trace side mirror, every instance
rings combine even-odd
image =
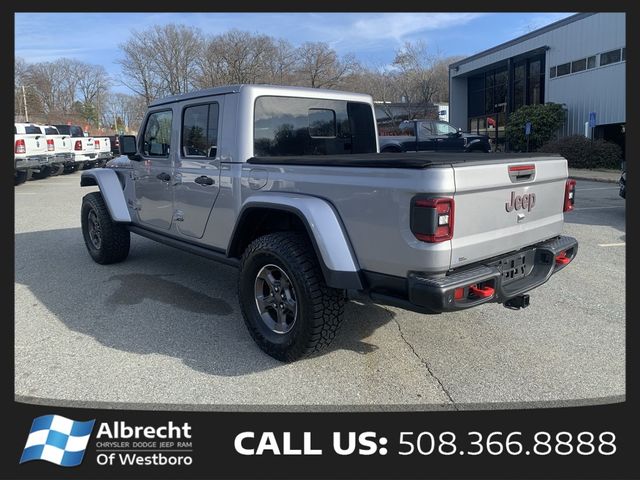
[[[461,134],[463,133],[461,128],[459,127],[456,134],[458,137],[463,135]]]
[[[118,138],[119,146],[121,155],[125,155],[129,156],[131,160],[139,160],[137,153],[136,137],[133,135],[120,135]],[[137,158],[131,158],[136,156]]]

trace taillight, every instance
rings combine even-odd
[[[576,181],[572,179],[568,179],[566,182],[565,191],[564,204],[563,211],[566,212],[572,211],[574,209]]]
[[[26,153],[26,149],[25,142],[23,139],[17,139],[15,143],[15,153],[18,154],[22,154]]]
[[[453,236],[454,216],[454,202],[453,198],[425,198],[415,197],[411,209],[411,230],[417,239],[425,242],[434,243],[450,240]]]
[[[49,151],[53,151],[55,150],[54,141],[53,139],[47,139],[47,150]]]
[[[98,140],[96,140],[94,141],[95,149],[99,149],[100,147],[100,141]]]
[[[75,141],[74,150],[78,151],[82,150],[82,142],[79,140]]]

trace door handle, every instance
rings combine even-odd
[[[203,175],[198,177],[193,181],[196,183],[202,185],[213,185],[214,181],[212,178]]]
[[[168,182],[171,180],[171,176],[168,174],[164,172],[163,172],[159,174],[155,177],[164,182]]]

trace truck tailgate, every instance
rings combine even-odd
[[[455,180],[455,224],[453,237],[451,241],[451,269],[513,251],[560,234],[563,226],[563,206],[567,173],[567,164],[564,158],[556,156],[549,157],[507,160],[483,163],[479,162],[453,164]]]

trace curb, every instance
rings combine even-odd
[[[578,180],[582,180],[598,182],[609,183],[618,184],[620,180],[614,179],[610,179],[598,177],[590,177],[585,175],[581,175],[580,174],[576,175],[569,175],[569,179],[570,178]]]

